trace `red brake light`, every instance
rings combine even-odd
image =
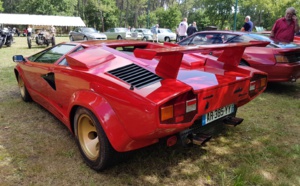
[[[251,79],[249,89],[249,93],[251,97],[256,95],[267,86],[267,76],[265,75],[255,74]]]
[[[289,61],[287,57],[283,55],[275,55],[275,59],[277,63],[288,63]]]
[[[179,96],[164,104],[160,107],[160,117],[161,123],[166,123],[164,124],[171,123],[175,123],[186,122],[191,121],[197,112],[197,102],[196,95],[195,95],[191,92],[187,93]]]

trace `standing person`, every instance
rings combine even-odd
[[[187,22],[187,18],[182,19],[184,20],[179,24],[177,31],[179,36],[179,41],[185,38],[186,38],[187,34],[187,30],[188,26]]]
[[[29,26],[28,25],[27,32],[27,36],[29,36],[30,37],[32,33],[32,28]]]
[[[24,28],[23,32],[23,36],[27,36],[28,30],[27,32],[27,28],[28,27]]]
[[[56,34],[56,28],[52,25],[50,29],[51,35],[52,33],[54,37]]]
[[[249,32],[252,32],[253,28],[253,21],[252,23],[251,18],[249,15],[245,17],[249,19],[248,24],[249,22],[250,26]]]
[[[153,43],[156,39],[157,44],[158,42],[158,32],[159,24],[157,24],[151,28],[151,32],[153,33]]]
[[[276,41],[279,42],[293,42],[294,36],[294,34],[298,32],[299,30],[299,26],[296,14],[296,12],[295,8],[291,7],[290,7],[286,9],[286,12],[284,17],[277,19],[271,31],[270,37]]]
[[[188,27],[187,31],[187,35],[189,36],[198,31],[196,26],[196,22],[194,20],[193,24]]]
[[[245,22],[242,28],[241,27],[241,31],[251,32],[251,24],[249,23],[250,19],[250,16],[246,16],[245,18]]]

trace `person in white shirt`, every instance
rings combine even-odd
[[[27,36],[31,36],[32,32],[32,28],[29,26],[28,25],[27,32]]]
[[[180,23],[178,27],[177,32],[179,36],[179,41],[187,37],[187,30],[188,26],[187,22],[187,18],[184,18],[182,22]]]
[[[50,29],[50,31],[55,37],[56,32],[56,28],[52,25]]]

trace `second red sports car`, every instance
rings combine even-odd
[[[246,48],[241,60],[240,65],[250,66],[268,73],[268,81],[276,82],[280,82],[289,81],[293,82],[300,78],[300,45],[295,43],[277,43],[272,40],[268,37],[260,34],[245,32],[221,31],[201,31],[203,32],[198,32],[183,40],[177,43],[182,46],[205,45],[215,44],[232,43],[250,42],[261,41],[267,41],[271,43],[264,47],[258,47],[258,46]],[[221,55],[221,51],[212,51],[210,54],[217,56]]]

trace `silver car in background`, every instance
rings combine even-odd
[[[135,29],[132,33],[132,38],[139,40],[148,41],[153,41],[153,34],[150,29],[142,28],[139,28]]]
[[[109,29],[105,32],[104,33],[107,37],[109,39],[119,39],[117,40],[126,39],[132,39],[131,33],[127,28],[123,28],[119,27],[121,28],[111,28]]]
[[[173,32],[169,29],[163,28],[159,28],[158,31],[158,41],[161,42],[167,42],[176,41],[176,33]]]
[[[107,40],[107,36],[105,34],[101,33],[95,29],[94,28],[86,27],[78,27],[71,31],[70,30],[69,37],[70,41],[83,40]]]

